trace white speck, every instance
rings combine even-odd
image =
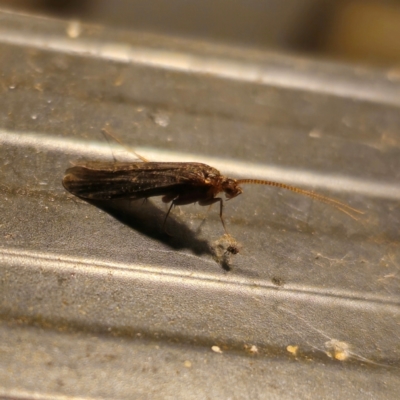
[[[258,353],[258,349],[257,346],[253,345],[252,345],[249,350],[251,354],[252,352],[253,354]]]
[[[82,27],[80,22],[78,21],[71,21],[68,25],[66,29],[66,32],[69,37],[73,39],[79,37],[82,32]]]
[[[215,345],[216,346],[213,346],[211,347],[212,351],[216,352],[214,353],[218,353],[222,354],[222,349],[221,351],[220,347]]]
[[[163,127],[167,127],[168,126],[170,122],[170,118],[167,114],[160,112],[158,113],[157,113],[152,116],[155,123]]]
[[[186,360],[184,363],[184,366],[187,368],[191,368],[192,364],[190,361]]]
[[[16,87],[16,85],[14,84],[10,85],[9,84],[9,89],[12,90],[14,90]]]
[[[313,138],[319,138],[323,135],[321,135],[321,131],[320,131],[317,129],[313,129],[309,132],[309,136]]]
[[[31,118],[34,120],[36,120],[38,116],[36,115],[38,114],[35,114],[31,115]]]

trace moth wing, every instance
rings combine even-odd
[[[71,193],[82,198],[94,200],[106,200],[120,198],[145,198],[154,196],[167,194],[173,191],[178,186],[192,184],[202,179],[200,173],[194,173],[187,168],[187,164],[183,163],[155,163],[151,162],[143,163],[133,163],[117,162],[113,163],[101,162],[87,162],[89,163],[76,164],[67,170],[63,180],[63,186]]]

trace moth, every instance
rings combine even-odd
[[[251,179],[232,179],[224,176],[216,169],[203,163],[185,162],[151,162],[138,155],[142,161],[134,162],[109,162],[93,161],[82,163],[78,163],[66,170],[62,183],[65,189],[79,198],[96,201],[106,201],[123,198],[130,199],[145,199],[156,196],[162,196],[162,201],[170,204],[163,223],[163,229],[165,229],[166,222],[171,210],[174,206],[197,203],[202,206],[209,206],[215,203],[219,203],[219,215],[225,232],[227,232],[223,216],[223,198],[219,196],[223,192],[226,200],[233,199],[243,193],[242,185],[248,184],[267,185],[288,190],[328,204],[345,213],[355,219],[352,213],[362,214],[362,212],[344,203],[317,193],[274,181]]]

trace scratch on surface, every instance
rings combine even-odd
[[[331,268],[338,265],[343,265],[348,262],[349,254],[344,255],[342,258],[331,258],[320,253],[316,253],[318,254],[314,257],[316,261],[315,264],[321,267],[325,267],[326,266],[322,263],[318,262],[317,260],[327,260],[328,264],[329,264],[329,268]]]
[[[387,279],[393,279],[400,280],[400,277],[396,274],[398,273],[392,273],[385,275],[381,278],[378,279],[378,281],[383,281]]]
[[[178,255],[181,256],[191,258],[193,258],[197,260],[201,260],[203,262],[214,265],[216,264],[214,262],[195,255],[182,252],[178,252],[175,250],[163,250],[152,248],[147,249],[150,251],[152,251],[158,253],[162,253],[171,254],[174,256]]]

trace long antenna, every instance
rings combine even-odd
[[[337,200],[309,191],[296,187],[277,182],[264,180],[252,179],[239,179],[236,184],[253,184],[266,185],[285,189],[311,198],[325,203],[330,205],[341,211],[351,217],[352,219],[357,220],[355,216],[350,213],[364,214],[363,212],[348,205]]]
[[[107,136],[107,135],[110,137],[123,147],[129,152],[134,154],[140,159],[144,162],[149,162],[149,160],[135,152],[133,149],[127,146],[119,140],[116,136],[116,135],[111,132],[111,129],[108,125],[107,128],[104,128],[101,130],[102,132],[105,136],[108,141]],[[115,161],[115,158],[113,154],[114,159]]]

